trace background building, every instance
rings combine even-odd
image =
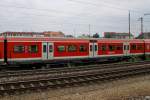
[[[150,32],[145,32],[141,34],[136,38],[139,39],[150,39]]]
[[[60,32],[55,32],[49,31],[47,32],[4,32],[0,34],[0,36],[14,37],[65,37],[64,33]]]
[[[129,33],[124,33],[110,32],[104,32],[104,38],[108,38],[121,39],[129,39]],[[134,38],[135,37],[131,34],[130,33],[130,38]]]
[[[65,37],[65,34],[62,32],[58,32],[50,31],[46,31],[48,32],[43,32],[44,37]]]
[[[43,37],[43,33],[41,32],[4,32],[0,34],[1,36],[14,37]]]

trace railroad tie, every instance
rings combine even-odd
[[[89,80],[93,80],[91,78],[87,77],[84,79]]]
[[[58,84],[62,84],[60,81],[56,80],[57,85]]]
[[[5,90],[3,86],[0,86],[0,90]]]
[[[79,82],[75,79],[71,79],[71,81],[75,82]]]
[[[44,86],[44,84],[40,82],[39,83],[40,86]]]
[[[48,83],[47,81],[48,85],[54,85],[52,82],[48,81]]]
[[[79,78],[79,81],[86,81],[82,78]]]
[[[71,83],[67,80],[64,80],[65,83]]]
[[[21,88],[25,88],[25,87],[22,83],[21,86],[20,84]]]
[[[99,77],[94,76],[90,77],[95,80],[100,78],[97,78]]]
[[[14,85],[11,85],[10,87],[11,89],[15,89]]]
[[[31,87],[35,87],[34,86],[31,82],[30,85]]]

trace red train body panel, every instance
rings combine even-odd
[[[72,42],[54,42],[54,49],[55,53],[54,51],[54,57],[61,57],[68,56],[66,57],[71,56],[88,56],[89,54],[89,50],[88,52],[89,48],[89,43],[87,42],[74,42],[70,41]],[[76,48],[76,50],[73,50],[69,52],[68,52],[67,48],[70,46],[75,46]],[[80,52],[79,48],[80,50],[80,47],[78,46],[82,45],[86,47],[85,50],[85,52]],[[64,46],[64,51],[60,52],[58,50],[59,45],[60,46]]]
[[[12,58],[32,58],[41,57],[42,55],[42,46],[41,42],[9,42],[7,48],[8,50],[7,57],[11,59]],[[31,45],[37,45],[38,47],[38,51],[36,52],[30,52],[29,49],[30,44]],[[18,52],[14,51],[14,47],[17,46],[24,46],[24,48],[23,52]]]

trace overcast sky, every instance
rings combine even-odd
[[[143,13],[150,13],[150,0],[1,0],[0,5],[0,32],[11,31],[33,31],[37,32],[46,31],[61,31],[67,34],[77,35],[82,34],[88,34],[89,32],[89,23],[91,27],[90,29],[92,34],[93,33],[98,33],[102,36],[103,32],[128,32],[128,15],[129,9],[131,12],[131,31],[134,35],[138,35],[140,32],[140,21],[137,21],[139,17],[143,16],[144,16],[144,25],[144,31],[150,31],[150,15],[145,17]]]

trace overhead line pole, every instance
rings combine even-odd
[[[91,25],[89,23],[89,39],[91,35]]]
[[[141,34],[143,34],[143,17],[140,18],[141,24]],[[145,39],[145,36],[144,37]]]
[[[129,24],[129,40],[131,37],[130,26],[131,26],[130,23],[130,10],[129,12],[129,18],[128,16],[129,20],[128,18]]]
[[[137,20],[140,21],[141,27],[141,34],[143,34],[143,17],[141,17]],[[145,38],[145,37],[146,36],[142,37]]]
[[[146,16],[150,15],[150,13],[145,13],[144,16]],[[141,18],[142,22],[141,21],[142,25],[141,23],[142,27],[143,27],[143,18],[142,20]],[[144,34],[144,36],[145,40],[147,37],[145,35],[147,34]]]

